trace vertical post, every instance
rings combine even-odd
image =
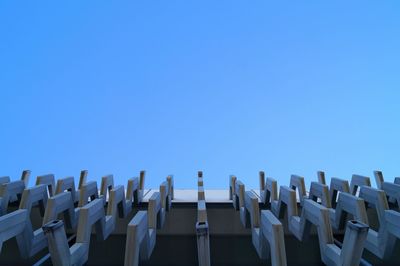
[[[29,180],[31,173],[31,171],[29,170],[24,170],[22,173],[21,179],[24,183],[26,188],[27,187],[28,187]]]
[[[266,193],[265,192],[265,175],[264,171],[260,171],[259,174],[259,178],[260,192],[261,202],[265,202]]]
[[[229,180],[229,199],[232,200],[235,198],[233,196],[235,192],[235,187],[236,177],[234,175],[230,175]]]
[[[260,171],[259,174],[260,189],[260,193],[265,190],[265,175],[264,171]]]
[[[318,182],[321,184],[326,185],[325,172],[323,171],[318,171],[317,174],[318,178]]]
[[[79,191],[82,187],[86,182],[87,177],[88,173],[88,170],[82,170],[80,174],[79,182],[78,187]]]
[[[374,173],[373,171],[376,183],[378,189],[382,189],[382,184],[384,181],[383,175],[381,171],[374,171]]]
[[[46,236],[48,241],[48,245],[51,256],[52,264],[57,266],[61,265],[64,266],[71,265],[71,256],[65,232],[64,225],[62,220],[53,220],[43,226],[43,230]]]
[[[352,220],[353,221],[348,221],[345,233],[345,235],[341,252],[340,261],[341,259],[341,265],[358,265],[360,261],[363,252],[364,246],[365,241],[367,237],[369,226],[358,221]]]
[[[198,256],[198,260],[199,266],[210,266],[210,258],[209,237],[209,232],[208,223],[206,220],[203,224],[203,222],[197,222],[196,225],[197,244]]]
[[[139,187],[140,190],[144,190],[145,175],[145,171],[143,170],[141,171],[140,172]]]
[[[175,199],[174,198],[174,186],[173,175],[169,175],[167,178],[168,186],[169,186],[168,190],[170,194],[171,200]]]

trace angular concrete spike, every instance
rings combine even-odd
[[[33,256],[43,249],[47,247],[47,240],[41,227],[34,231],[31,221],[29,216],[33,205],[39,205],[41,209],[44,209],[46,205],[48,197],[46,185],[39,185],[24,190],[19,207],[27,211],[28,215],[26,222],[26,225],[22,233],[16,237],[18,246],[20,253],[23,258],[28,258]]]
[[[261,226],[259,206],[258,197],[251,191],[245,191],[245,202],[246,216],[249,221],[251,227],[252,237],[252,242],[255,249],[258,255],[262,259],[266,259],[267,255],[267,248],[265,239],[262,237]]]
[[[269,245],[270,249],[271,265],[274,266],[286,266],[287,264],[285,245],[284,238],[284,232],[283,227],[280,221],[273,215],[271,211],[267,210],[263,210],[261,213],[261,238],[264,238]]]
[[[317,199],[320,199],[323,206],[324,206],[327,208],[332,208],[331,203],[331,201],[329,195],[329,190],[328,186],[321,183],[315,182],[311,182],[309,194],[309,199],[311,199],[317,202]]]
[[[146,245],[149,241],[150,237],[149,236],[149,230],[147,229],[148,223],[148,217],[146,211],[139,211],[128,224],[126,242],[125,251],[125,255],[124,266],[139,266],[139,256],[142,249],[139,247]]]
[[[386,259],[390,258],[393,253],[397,239],[396,234],[391,233],[388,227],[390,223],[386,219],[386,212],[389,208],[385,192],[374,188],[363,186],[360,191],[360,197],[364,199],[368,206],[375,208],[378,217],[379,225],[379,229],[380,230],[376,231],[371,228],[369,229],[367,239],[365,244],[365,248],[374,254],[378,257],[382,259]],[[390,227],[400,232],[400,223]],[[400,213],[397,214],[400,216]]]
[[[80,209],[80,214],[77,232],[76,242],[69,248],[64,226],[62,221],[52,221],[44,225],[43,228],[49,244],[49,249],[53,266],[54,265],[82,265],[87,262],[89,249],[91,232],[92,226],[95,225],[96,233],[103,235],[104,225],[104,219],[105,221],[104,213],[103,200],[99,199],[95,199],[81,208]]]
[[[80,190],[80,198],[78,203],[78,207],[82,207],[88,203],[88,199],[94,200],[98,198],[99,198],[98,193],[97,182],[93,181],[90,181],[85,184],[84,184]]]
[[[79,208],[75,208],[71,192],[62,192],[48,199],[42,224],[43,226],[52,221],[57,219],[60,213],[64,215],[63,219],[66,224],[68,228],[72,229],[76,228],[79,217]]]
[[[37,176],[36,183],[36,185],[40,185],[42,184],[46,185],[48,189],[49,197],[54,196],[55,194],[55,178],[53,174],[49,174],[45,175]]]
[[[354,174],[351,179],[350,186],[350,192],[354,195],[356,195],[358,188],[360,188],[362,186],[371,186],[370,178],[365,176],[360,175],[356,175]]]
[[[148,207],[148,228],[156,230],[158,228],[162,228],[165,218],[160,216],[164,215],[165,217],[165,211],[163,214],[161,211],[162,207],[161,200],[161,195],[158,191],[152,194],[153,195],[149,198]]]
[[[103,199],[104,205],[105,205],[108,199],[107,193],[114,188],[114,180],[113,175],[105,175],[107,176],[103,176],[101,182],[100,193],[99,198]]]
[[[325,172],[323,171],[317,171],[318,182],[323,185],[326,185]]]
[[[48,197],[46,185],[39,185],[34,187],[26,189],[23,191],[19,207],[19,209],[26,209],[30,214],[33,205],[36,203],[39,205],[39,209],[42,216],[44,216],[46,206],[47,206]]]
[[[362,256],[363,250],[363,245],[366,239],[368,230],[369,229],[368,225],[362,223],[358,221],[353,220],[347,222],[346,229],[340,255],[340,262],[334,265],[359,265]],[[332,254],[328,252],[327,257]],[[333,261],[333,257],[331,260]]]
[[[323,206],[311,200],[305,198],[301,216],[299,217],[291,217],[288,215],[289,222],[294,224],[288,229],[301,241],[302,241],[308,238],[310,233],[311,225],[316,226],[319,240],[321,259],[326,265],[358,265],[361,259],[363,248],[363,244],[367,236],[368,229],[368,225],[362,223],[358,221],[350,221],[347,223],[344,241],[342,249],[335,245],[329,217],[329,210]]]
[[[344,228],[347,214],[353,214],[354,219],[364,224],[369,224],[367,215],[365,207],[365,201],[361,198],[358,197],[351,194],[342,192],[340,193],[336,208],[333,214],[330,218],[331,218],[333,228],[338,230]]]
[[[95,228],[97,239],[105,239],[104,235],[108,233],[104,232],[105,214],[104,207],[102,199],[95,199],[89,203],[84,206],[80,208],[80,212],[79,217],[77,232],[76,242],[81,243],[90,243],[90,236],[92,231],[91,229],[94,224]]]
[[[70,192],[74,203],[79,201],[79,191],[77,191],[75,190],[75,186],[74,177],[68,177],[60,179],[57,180],[56,189],[55,193],[56,195],[66,191],[68,191]]]
[[[125,252],[125,260],[124,265],[139,265],[139,260],[149,260],[156,243],[156,229],[162,227],[161,214],[162,207],[161,200],[161,196],[159,192],[154,192],[149,200],[148,207],[148,211],[139,211],[128,224]]]
[[[292,189],[286,186],[281,186],[280,188],[279,199],[277,205],[273,204],[271,209],[275,216],[279,218],[283,218],[284,212],[286,208],[288,212],[288,216],[298,216],[298,210],[297,205],[296,194],[295,190]]]
[[[304,204],[303,203],[303,198],[304,200],[307,196],[305,185],[304,177],[303,177],[296,175],[291,175],[290,184],[290,188],[294,189],[295,191],[297,188],[299,195],[300,205]]]
[[[337,197],[340,191],[341,192],[350,193],[350,189],[348,181],[346,180],[334,177],[332,177],[331,180],[330,184],[330,188],[329,195],[330,193],[331,204],[332,208],[336,208],[337,201]]]
[[[251,191],[245,191],[245,207],[249,221],[249,223],[243,224],[243,226],[250,225],[248,226],[252,228],[254,227],[259,228],[260,226],[260,221],[259,206],[258,197]]]
[[[47,238],[49,246],[49,251],[51,255],[51,260],[53,265],[60,266],[80,265],[85,262],[72,264],[71,259],[71,255],[65,231],[64,225],[62,220],[53,220],[43,226],[43,230]]]
[[[102,226],[98,229],[99,233],[97,233],[97,238],[101,240],[106,240],[111,233],[115,230],[118,215],[123,216],[126,211],[124,208],[126,208],[126,205],[124,206],[125,201],[124,188],[123,186],[117,186],[110,190],[108,204],[105,218],[100,220],[99,224]]]
[[[7,212],[8,206],[12,199],[13,198],[21,198],[25,185],[23,181],[21,180],[17,180],[19,181],[14,181],[6,183],[1,184],[0,187],[0,216],[6,214]]]
[[[232,175],[230,175],[229,178],[229,199],[232,200],[233,200],[234,197],[233,196],[235,193],[235,188],[236,176]]]
[[[0,254],[1,252],[3,243],[8,240],[19,235],[23,236],[23,231],[25,230],[28,217],[28,213],[27,210],[23,209],[19,209],[10,213],[0,216]]]

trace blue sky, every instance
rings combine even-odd
[[[53,1],[0,1],[0,174],[18,178],[23,169],[31,169],[34,176],[53,172],[57,178],[74,175],[77,179],[80,169],[88,169],[90,180],[99,180],[102,175],[113,173],[117,183],[126,185],[126,179],[137,175],[141,169],[147,170],[146,187],[157,187],[168,174],[174,174],[177,188],[196,188],[196,170],[204,170],[206,188],[227,188],[229,174],[235,174],[249,187],[258,187],[258,171],[263,170],[282,184],[288,184],[291,173],[305,176],[308,182],[316,179],[316,170],[325,170],[328,177],[350,178],[353,173],[372,175],[372,170],[381,169],[388,180],[400,175],[399,157],[400,143],[400,65],[400,4],[396,1],[280,1],[140,1],[70,1],[62,3]]]

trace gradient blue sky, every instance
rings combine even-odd
[[[228,188],[228,174],[235,174],[250,187],[258,187],[258,170],[264,170],[283,184],[287,184],[291,173],[303,175],[309,181],[316,180],[316,170],[325,170],[328,176],[348,178],[354,173],[369,175],[376,169],[381,169],[389,180],[400,173],[400,159],[400,5],[398,1],[296,1],[289,2],[245,1],[67,1],[0,1],[0,174],[18,178],[23,169],[31,169],[34,176],[51,172],[58,178],[73,175],[77,178],[80,169],[88,169],[90,180],[99,180],[102,175],[113,173],[117,183],[126,185],[126,178],[136,176],[141,169],[147,169],[146,187],[156,187],[169,174],[174,174],[177,188],[196,188],[196,170],[203,169],[206,188]]]

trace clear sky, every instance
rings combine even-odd
[[[99,180],[102,175],[113,173],[117,183],[126,185],[126,178],[138,175],[141,169],[147,170],[146,187],[158,187],[168,174],[174,174],[177,188],[196,188],[196,170],[204,170],[206,188],[227,188],[229,174],[235,174],[249,187],[258,187],[258,171],[263,170],[282,184],[287,184],[292,173],[305,176],[308,182],[316,179],[316,170],[325,170],[328,177],[335,176],[348,179],[354,173],[372,176],[372,170],[381,169],[389,181],[400,174],[400,5],[397,1],[65,1],[0,1],[0,174],[18,178],[23,169],[32,169],[32,176],[53,172],[57,178],[74,175],[77,179],[80,169],[88,169],[90,180]]]

